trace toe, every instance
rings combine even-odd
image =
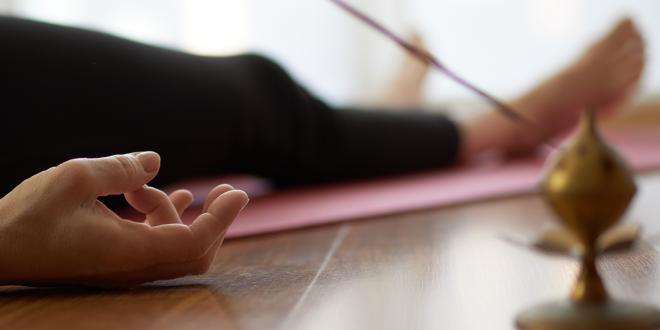
[[[615,26],[601,41],[607,48],[618,48],[624,43],[632,38],[641,38],[640,34],[635,24],[630,17],[626,17],[618,22]]]

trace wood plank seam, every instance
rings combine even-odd
[[[283,322],[281,328],[284,329],[289,329],[292,322],[299,312],[300,308],[306,300],[309,294],[321,275],[347,235],[349,229],[348,224],[344,223],[340,227],[332,242],[324,259],[315,275],[302,294]]]

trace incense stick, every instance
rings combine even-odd
[[[535,123],[520,114],[506,104],[457,75],[456,73],[449,69],[430,53],[408,42],[391,31],[384,26],[373,19],[342,0],[329,0],[355,17],[359,20],[371,27],[399,45],[402,48],[420,60],[435,68],[446,75],[451,79],[482,97],[490,103],[502,114],[508,118],[524,125],[535,132],[535,134],[539,134],[543,142],[552,148],[556,147],[549,141],[544,129],[540,127]]]

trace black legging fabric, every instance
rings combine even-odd
[[[262,56],[202,57],[134,42],[101,33],[8,17],[0,17],[0,145],[2,152],[0,163],[0,197],[28,176],[71,158],[100,156],[152,149],[162,154],[163,164],[156,186],[186,177],[211,175],[227,172],[242,172],[269,178],[281,184],[299,184],[394,174],[446,166],[455,160],[459,143],[459,133],[456,125],[444,116],[436,114],[333,108],[303,89],[279,66]]]

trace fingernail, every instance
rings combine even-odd
[[[250,198],[248,194],[245,192],[241,190],[241,193],[242,191],[244,195],[245,193],[246,198],[244,202],[243,207],[242,206],[241,210],[245,208],[249,203],[250,202]]]
[[[158,154],[154,152],[149,151],[147,152],[141,152],[136,155],[137,158],[140,162],[144,170],[149,173],[156,171],[159,168],[160,158]]]

